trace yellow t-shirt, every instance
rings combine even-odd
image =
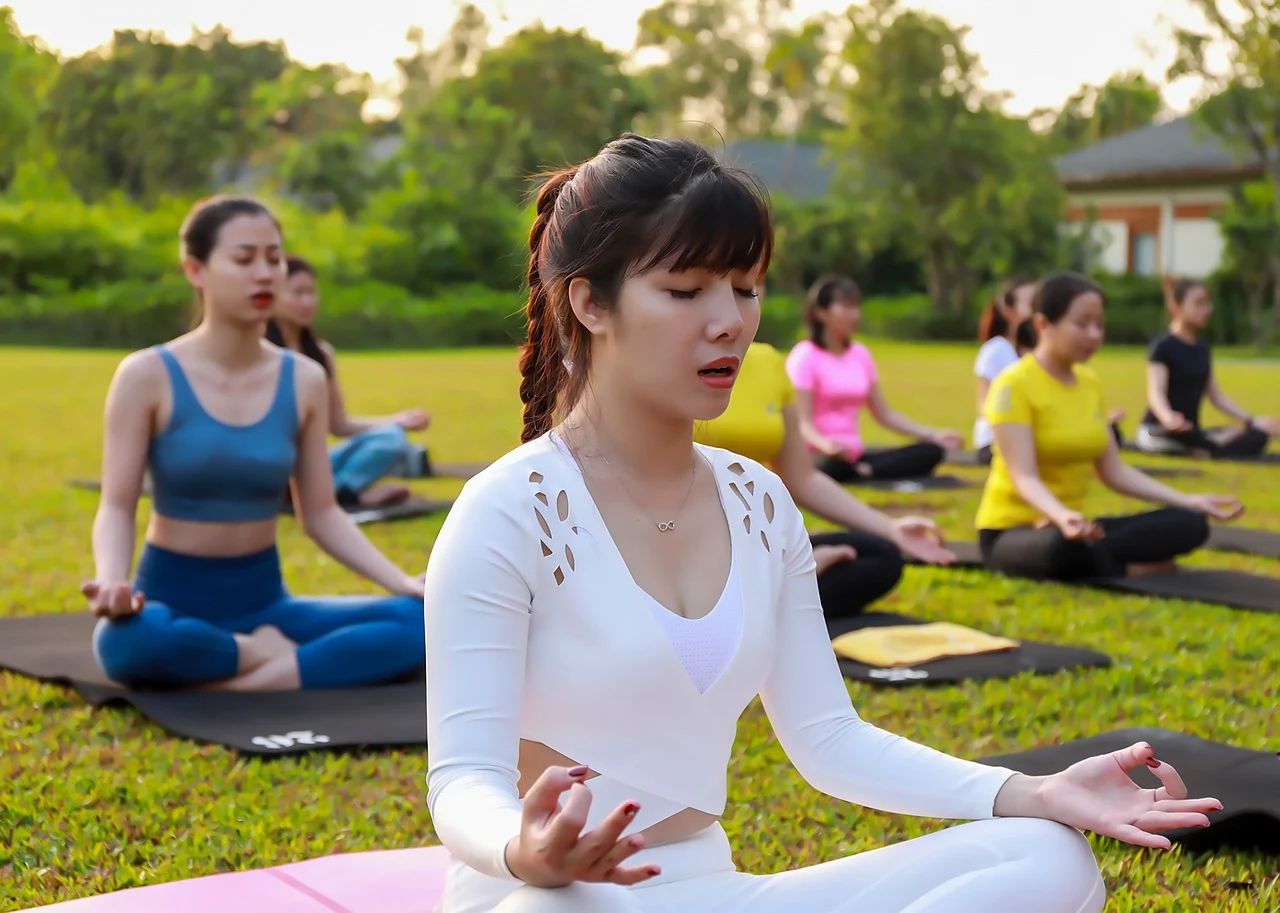
[[[1100,380],[1092,369],[1078,364],[1074,369],[1075,385],[1065,385],[1050,375],[1031,354],[1001,373],[992,383],[984,407],[984,417],[994,427],[1003,424],[1021,424],[1031,427],[1038,471],[1046,487],[1069,509],[1080,511],[1094,471],[1094,462],[1106,452],[1110,437]],[[978,529],[1003,529],[1037,523],[1042,514],[1021,498],[997,445],[976,518]]]
[[[777,349],[765,343],[756,342],[750,345],[733,388],[729,407],[722,415],[711,421],[695,423],[695,439],[701,443],[726,449],[767,465],[773,464],[781,453],[785,436],[783,409],[794,402],[795,394],[785,369],[785,358]]]

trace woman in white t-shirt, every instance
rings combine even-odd
[[[999,291],[985,309],[979,323],[979,339],[983,343],[975,360],[974,373],[977,379],[977,417],[974,424],[973,442],[981,464],[987,465],[991,462],[993,437],[992,429],[982,416],[985,400],[990,386],[999,374],[1019,360],[1019,355],[1015,347],[1015,336],[1018,326],[1031,315],[1033,299],[1036,287],[1034,280],[1021,277],[1011,277],[1002,283]]]

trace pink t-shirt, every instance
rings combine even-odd
[[[860,411],[867,402],[878,376],[874,361],[868,348],[856,341],[842,355],[835,355],[807,340],[799,343],[791,350],[786,362],[787,373],[796,389],[811,394],[813,422],[818,431],[827,438],[846,446],[854,457],[860,456],[864,450],[859,428]]]

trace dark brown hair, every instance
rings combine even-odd
[[[1006,336],[1012,327],[1004,312],[1015,305],[1015,292],[1025,286],[1034,284],[1034,280],[1024,276],[1014,276],[1006,279],[1000,285],[996,295],[987,305],[980,318],[978,332],[978,342],[986,342],[998,336]]]
[[[1050,324],[1058,324],[1068,312],[1072,303],[1080,296],[1090,293],[1096,294],[1105,301],[1105,295],[1101,287],[1083,275],[1071,272],[1059,272],[1046,277],[1039,284],[1034,298],[1033,311],[1044,315]]]
[[[184,220],[179,231],[181,257],[189,256],[205,264],[216,247],[222,227],[228,222],[241,215],[259,216],[264,215],[271,219],[283,238],[283,233],[280,223],[265,205],[253,198],[219,195],[199,201],[195,204]]]
[[[283,233],[280,223],[266,206],[253,198],[217,195],[196,202],[183,221],[179,230],[180,246],[180,258],[191,257],[203,264],[207,263],[218,242],[221,230],[226,223],[241,215],[259,216],[264,215],[271,219],[283,238]],[[191,326],[197,326],[203,318],[201,297],[197,291]]]
[[[549,174],[536,195],[536,216],[529,235],[527,338],[520,360],[520,395],[524,408],[522,441],[530,441],[549,430],[558,414],[573,408],[585,385],[590,365],[590,336],[575,317],[569,303],[568,286],[575,277],[588,280],[597,305],[611,307],[624,280],[659,266],[676,272],[700,267],[716,274],[767,267],[772,251],[773,234],[766,189],[754,177],[717,159],[709,150],[690,140],[649,138],[627,133],[612,141],[586,163]]]
[[[326,376],[331,376],[332,370],[329,361],[320,344],[320,339],[311,327],[301,327],[299,334],[299,348],[302,353],[318,363],[325,372]],[[287,277],[292,277],[299,274],[304,274],[316,277],[315,271],[311,264],[303,258],[295,255],[287,255],[286,260]],[[275,316],[268,319],[264,338],[283,349],[286,345],[282,331]]]
[[[1171,318],[1177,317],[1177,310],[1185,301],[1188,295],[1197,288],[1208,288],[1203,281],[1189,278],[1177,278],[1170,276],[1165,276],[1162,282],[1165,293],[1165,307]]]
[[[821,347],[825,346],[824,324],[818,319],[817,312],[827,310],[837,301],[861,301],[861,289],[857,282],[849,277],[837,275],[827,275],[821,277],[813,283],[808,292],[805,318],[810,332],[810,338],[813,343]]]

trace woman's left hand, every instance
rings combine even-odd
[[[1182,828],[1209,826],[1208,813],[1221,810],[1222,805],[1216,798],[1189,798],[1186,786],[1172,765],[1157,760],[1152,745],[1141,741],[1123,749],[1077,762],[1059,773],[1039,778],[1026,778],[1022,784],[1009,783],[1014,787],[1006,803],[997,799],[997,814],[1041,817],[1141,846],[1168,849],[1172,844],[1160,832]],[[1140,788],[1128,775],[1145,764],[1163,784],[1157,789]]]
[[[1255,416],[1250,420],[1249,424],[1261,431],[1271,436],[1275,436],[1280,435],[1280,422],[1273,418],[1262,416]]]
[[[400,587],[396,592],[400,595],[406,595],[415,597],[421,599],[424,595],[425,581],[426,573],[424,572],[416,576],[406,576]]]
[[[947,429],[939,429],[931,432],[928,438],[930,442],[934,443],[948,451],[957,450],[963,447],[965,440],[964,436],[957,432]]]
[[[927,518],[916,516],[906,516],[893,521],[895,532],[893,539],[894,543],[907,556],[928,564],[941,565],[950,565],[956,561],[956,555],[946,548],[941,533],[935,522]]]
[[[407,431],[424,430],[430,424],[430,414],[421,409],[408,409],[397,414],[394,422]]]

